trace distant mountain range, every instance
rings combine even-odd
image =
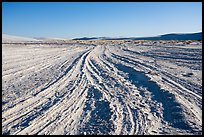
[[[130,37],[118,38],[102,37],[89,37],[75,38],[71,40],[202,40],[202,32],[198,32],[200,33],[193,33],[177,34],[167,34],[151,37]]]
[[[128,37],[124,38],[122,37],[118,38],[104,37],[91,37],[75,38],[71,40],[202,40],[202,32],[198,32],[200,33],[195,33],[177,34],[166,34],[153,37]],[[30,38],[18,36],[9,35],[5,34],[2,34],[2,43],[13,42],[33,41],[56,41],[67,40],[69,39],[59,38],[52,38],[40,37]]]

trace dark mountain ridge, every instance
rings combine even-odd
[[[202,40],[202,32],[197,32],[199,33],[192,33],[178,34],[170,33],[172,34],[167,34],[151,37],[136,37],[118,38],[102,37],[89,37],[75,38],[71,40]]]

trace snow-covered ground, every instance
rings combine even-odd
[[[167,43],[151,42],[140,44],[134,42],[120,43],[107,42],[99,44],[64,44],[59,45],[37,44],[2,44],[2,134],[87,134],[123,135],[130,134],[171,134],[175,135],[180,134],[202,134],[202,43],[194,44],[185,44]]]

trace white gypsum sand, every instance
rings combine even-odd
[[[32,38],[23,37],[19,36],[8,35],[6,34],[2,34],[2,43],[7,42],[19,42],[32,41],[39,41],[39,40]]]
[[[202,134],[202,43],[195,45],[182,43],[178,45],[176,41],[156,43],[150,41],[145,43],[123,42],[119,43],[112,41],[92,41],[94,42],[82,41],[78,42],[74,41],[71,43],[51,44],[53,43],[39,44],[2,44],[2,134],[30,134],[58,134],[62,135],[85,134],[103,134],[108,135],[145,134],[171,134],[175,135],[180,134]]]

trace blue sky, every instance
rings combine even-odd
[[[87,37],[97,36],[116,37],[133,37],[152,36],[169,33],[179,33],[198,32],[202,31],[202,2],[129,2],[60,2],[3,2],[2,7],[2,32],[6,34],[31,37],[59,37],[64,38]]]

